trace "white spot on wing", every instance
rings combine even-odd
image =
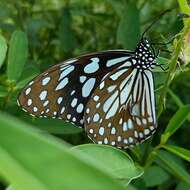
[[[109,118],[114,116],[116,113],[119,107],[119,99],[118,97],[112,106],[109,110],[107,114],[106,115],[105,119],[109,119]]]
[[[123,124],[123,131],[127,131],[128,130],[127,125],[127,123],[125,121]]]
[[[118,91],[115,91],[117,92],[113,92],[115,93],[111,95],[105,102],[103,106],[103,111],[106,113],[109,109],[115,100],[118,94]]]
[[[62,113],[60,114],[64,113],[65,109],[65,107],[63,106],[60,113]]]
[[[64,88],[68,83],[68,78],[65,78],[60,82],[59,83],[57,86],[55,90],[56,90],[56,91]]]
[[[82,103],[80,103],[77,107],[77,109],[76,109],[78,113],[81,113],[82,112],[84,107]]]
[[[69,59],[71,60],[67,60],[66,63],[69,64],[77,61],[79,59]]]
[[[111,132],[111,134],[116,134],[116,128],[114,127],[112,127]]]
[[[41,92],[39,96],[40,100],[45,100],[47,95],[47,91],[45,90]]]
[[[104,133],[104,127],[100,127],[99,130],[99,134],[102,136]]]
[[[35,81],[30,81],[29,85],[28,83],[29,86],[33,84],[34,82]]]
[[[32,104],[32,99],[28,99],[27,104],[29,106],[33,105]]]
[[[120,62],[127,60],[129,57],[130,56],[127,56],[123,57],[112,59],[108,61],[107,60],[106,66],[109,67],[114,65]]]
[[[59,81],[63,79],[63,78],[69,74],[74,70],[74,66],[72,65],[68,67],[61,72],[59,79]]]
[[[115,81],[116,80],[124,73],[129,69],[123,69],[121,70],[120,70],[115,73],[111,75],[110,76],[111,79]]]
[[[57,99],[57,103],[60,104],[61,104],[61,103],[63,99],[64,98],[60,97]]]
[[[30,87],[26,89],[25,94],[27,95],[31,92],[31,88]]]
[[[98,61],[99,63],[99,58],[91,58],[92,62],[90,63],[84,67],[84,72],[90,74],[88,73],[93,73],[97,71],[99,68],[99,66]]]
[[[110,94],[116,87],[116,85],[113,85],[107,88],[107,89]]]
[[[49,77],[47,77],[42,80],[42,85],[44,86],[48,84],[51,78]]]
[[[97,95],[95,95],[93,99],[95,100],[93,101],[98,101],[99,100],[99,96]]]
[[[33,111],[36,112],[38,111],[38,108],[37,107],[33,107]]]
[[[49,103],[49,101],[47,99],[43,104],[44,107],[48,105]]]
[[[71,106],[74,107],[78,104],[77,103],[78,99],[76,98],[74,98],[71,103]]]
[[[91,92],[94,87],[96,79],[95,78],[92,78],[88,79],[85,83],[82,88],[82,96],[84,97],[88,97],[89,96]]]
[[[88,78],[85,76],[80,76],[80,81],[81,83],[86,82],[84,81]]]
[[[93,118],[93,121],[96,122],[100,119],[100,115],[97,113],[96,113]]]

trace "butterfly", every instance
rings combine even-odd
[[[152,69],[157,65],[155,61],[157,57],[154,48],[147,38],[143,37],[134,51],[120,50],[112,50],[89,54],[65,61],[61,63],[51,67],[28,83],[18,97],[18,103],[22,108],[33,116],[42,117],[58,118],[72,123],[79,127],[83,127],[90,139],[95,143],[109,145],[124,149],[142,142],[153,134],[157,127],[157,123],[155,109],[155,104],[154,85]]]

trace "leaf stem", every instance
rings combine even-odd
[[[163,108],[163,104],[168,90],[168,88],[172,81],[174,77],[176,68],[179,55],[181,51],[182,45],[183,47],[183,42],[185,37],[189,31],[190,25],[190,20],[187,21],[183,31],[181,33],[179,40],[177,42],[176,47],[173,53],[169,66],[169,71],[167,75],[165,83],[158,102],[158,115],[159,117],[162,112]]]

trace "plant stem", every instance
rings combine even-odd
[[[190,27],[190,20],[188,20],[188,23],[187,21],[183,31],[182,32],[178,41],[170,62],[169,67],[169,71],[167,75],[165,83],[158,102],[158,115],[159,117],[162,112],[163,108],[163,103],[165,99],[167,92],[169,86],[172,81],[173,77],[174,79],[175,71],[179,55],[181,51],[182,45],[183,47],[183,42],[185,37],[189,31]]]

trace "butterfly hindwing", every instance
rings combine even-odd
[[[134,67],[127,66],[123,67],[121,66],[108,74],[101,82],[99,86],[94,91],[86,107],[85,112],[85,128],[88,135],[94,142],[101,144],[107,144],[118,147],[122,148],[126,148],[131,145],[135,145],[141,142],[151,136],[154,132],[156,128],[155,108],[154,91],[153,82],[153,78],[152,74],[150,70],[140,70]]]
[[[83,122],[84,110],[88,101],[91,96],[93,92],[99,85],[102,79],[105,75],[124,63],[130,58],[133,53],[126,51],[121,51],[109,51],[96,53],[83,56],[63,62],[63,63],[56,65],[45,71],[45,72],[38,76],[27,85],[20,94],[18,100],[23,109],[33,115],[39,117],[47,117],[58,118],[69,121],[74,123],[78,126],[83,126]]]

